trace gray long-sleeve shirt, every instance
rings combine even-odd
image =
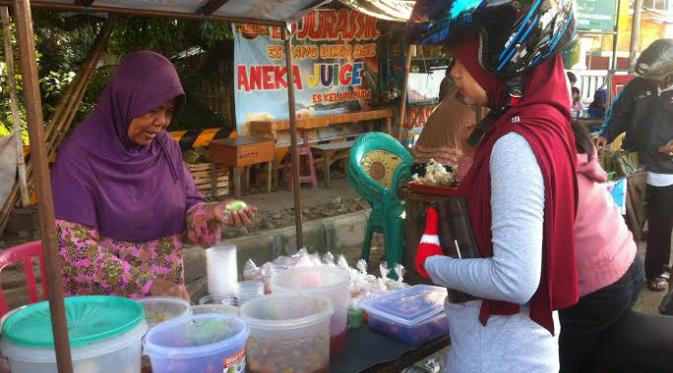
[[[448,359],[449,372],[512,372],[516,371],[553,372],[558,371],[558,354],[557,339],[545,329],[530,320],[526,304],[534,294],[539,284],[541,274],[544,204],[544,184],[542,175],[534,153],[525,139],[516,133],[510,133],[499,139],[494,146],[490,160],[493,258],[455,259],[443,256],[433,256],[426,261],[425,266],[433,281],[437,284],[475,295],[481,298],[504,301],[524,305],[520,313],[510,316],[491,316],[485,328],[479,323],[478,317],[481,301],[474,301],[463,304],[446,304],[451,334],[452,345]]]

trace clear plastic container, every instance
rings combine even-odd
[[[250,280],[252,281],[244,281],[238,282],[237,296],[239,305],[241,305],[250,300],[264,295],[264,283],[261,281]]]
[[[250,328],[250,336],[246,345],[246,353],[250,373],[281,373],[285,372],[306,373],[329,373],[330,345],[330,337],[329,322],[334,310],[332,303],[328,298],[321,296],[298,294],[273,294],[248,301],[241,309],[241,316]]]
[[[238,306],[238,300],[234,292],[230,294],[218,295],[207,295],[199,299],[199,305],[218,305],[223,304],[227,305]]]
[[[239,307],[227,304],[204,304],[202,305],[198,305],[192,306],[192,314],[197,315],[197,314],[210,313],[226,314],[230,315],[239,316],[240,312]]]
[[[136,300],[145,308],[145,318],[150,329],[166,321],[191,314],[191,307],[190,303],[183,299],[174,297],[147,297]]]
[[[185,317],[166,322],[151,330],[146,336],[144,346],[145,352],[150,356],[153,372],[170,373],[197,372],[202,373],[245,373],[246,362],[245,357],[245,344],[249,334],[249,330],[246,324],[240,318],[229,315],[207,313]]]
[[[66,297],[65,302],[74,373],[108,373],[113,366],[115,373],[138,373],[141,368],[141,340],[147,329],[144,319],[142,307],[129,299],[105,296]],[[3,326],[2,353],[9,358],[12,373],[58,373],[48,302],[39,302],[25,307],[11,314],[5,321]]]
[[[413,326],[407,326],[402,324],[398,324],[369,313],[368,323],[369,327],[376,332],[390,337],[396,339],[413,346],[417,346],[435,338],[442,336],[447,335],[449,331],[446,314],[443,312],[421,324]]]
[[[273,293],[300,293],[326,296],[333,302],[334,312],[330,322],[330,332],[331,340],[330,347],[332,355],[336,355],[344,351],[347,340],[347,313],[351,298],[348,289],[350,282],[350,274],[344,269],[329,267],[307,267],[281,272],[271,278],[271,285]]]
[[[397,339],[411,345],[419,345],[431,339],[448,334],[448,324],[444,310],[444,303],[447,293],[445,288],[426,285],[416,285],[411,287],[386,294],[382,296],[361,302],[359,306],[368,313],[368,324],[374,330],[383,334]]]

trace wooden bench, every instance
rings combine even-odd
[[[328,188],[330,180],[330,166],[335,162],[342,159],[347,159],[350,153],[350,149],[355,141],[345,141],[343,142],[330,143],[315,145],[311,147],[313,152],[322,157],[322,159],[324,170],[324,175],[325,187]]]
[[[392,126],[393,110],[389,108],[376,110],[352,112],[339,114],[297,118],[297,130],[302,138],[305,131],[328,127],[334,125],[340,124],[357,123],[365,121],[380,120],[384,120],[387,133],[392,135]],[[249,126],[251,134],[261,136],[268,136],[277,140],[279,132],[289,131],[290,127],[289,120],[283,120],[271,119],[273,120],[256,121],[252,121]],[[368,126],[368,132],[373,132],[373,125]]]

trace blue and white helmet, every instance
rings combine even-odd
[[[480,40],[479,62],[485,70],[502,77],[509,77],[522,74],[559,52],[575,38],[574,4],[572,0],[417,0],[407,27],[407,41],[411,44],[447,44],[466,34],[478,33]]]

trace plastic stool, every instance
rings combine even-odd
[[[314,161],[312,152],[310,147],[298,147],[298,154],[300,162],[300,171],[301,169],[301,160],[302,156],[306,156],[305,160],[306,160],[309,173],[308,175],[301,175],[301,170],[299,176],[299,184],[311,182],[313,188],[316,189],[317,187],[317,179],[314,165]],[[284,177],[290,190],[292,187],[292,176],[291,178],[292,170],[291,166],[292,164],[291,158],[292,159],[291,153],[288,154],[285,160],[283,169]]]

